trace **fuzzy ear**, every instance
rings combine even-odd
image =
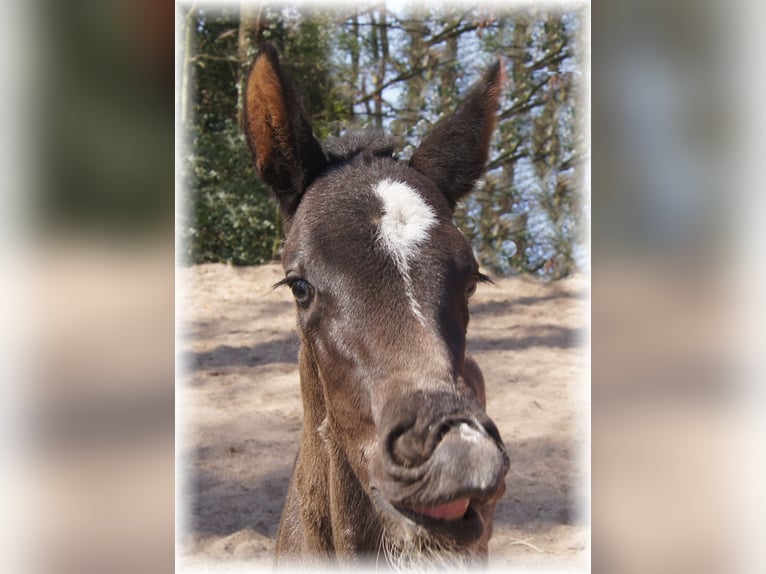
[[[290,221],[306,188],[327,163],[325,156],[319,143],[314,137],[312,129],[298,96],[280,65],[277,51],[272,43],[264,43],[260,48],[247,79],[245,99],[245,131],[259,177],[270,186],[276,195],[286,222]]]
[[[430,134],[422,141],[410,160],[411,167],[432,179],[449,201],[453,209],[458,201],[469,193],[484,171],[489,154],[490,141],[496,124],[496,117],[502,85],[505,79],[505,72],[499,58],[487,71],[484,76],[472,89],[454,114],[437,122]]]

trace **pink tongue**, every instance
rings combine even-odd
[[[428,507],[414,508],[414,511],[418,513],[434,519],[450,521],[462,518],[465,514],[468,508],[470,502],[468,498],[462,499],[446,504],[434,507]]]

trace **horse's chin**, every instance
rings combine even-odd
[[[477,543],[481,539],[486,527],[479,508],[481,503],[472,500],[462,517],[446,520],[435,519],[406,508],[397,507],[385,498],[379,490],[373,487],[371,491],[371,498],[383,525],[382,551],[388,563],[396,570],[403,569],[407,571],[472,568],[482,563],[483,559],[477,552]]]

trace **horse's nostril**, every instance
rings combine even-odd
[[[407,468],[416,467],[426,462],[436,449],[450,432],[456,432],[461,439],[470,442],[476,442],[489,435],[478,422],[473,421],[469,418],[451,416],[432,423],[420,431],[416,428],[398,428],[389,434],[388,449],[394,464]]]
[[[407,468],[418,466],[426,459],[422,455],[422,449],[418,448],[417,442],[413,440],[412,433],[402,433],[391,440],[389,450],[393,460],[398,465]]]
[[[444,437],[458,422],[454,420],[444,420],[435,425],[435,432],[432,433],[432,442],[434,447],[440,443]]]
[[[487,432],[479,422],[471,418],[457,417],[451,417],[440,421],[431,435],[429,442],[429,447],[432,452],[443,440],[446,435],[452,431],[456,432],[461,439],[471,442],[474,442],[488,436]]]
[[[387,401],[383,407],[379,423],[382,461],[387,467],[389,472],[410,477],[421,471],[425,472],[429,461],[442,444],[446,444],[448,450],[469,450],[488,441],[501,447],[500,438],[494,436],[493,425],[479,405],[466,396],[449,393],[418,392],[403,398]],[[463,445],[455,447],[456,442]]]
[[[431,424],[424,428],[415,426],[407,428],[397,427],[389,436],[389,451],[395,464],[407,468],[415,467],[424,463],[430,456],[433,451],[443,438],[455,425],[455,421],[449,420],[443,420]]]

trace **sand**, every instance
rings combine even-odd
[[[276,533],[301,429],[301,402],[299,393],[294,304],[288,289],[270,291],[271,285],[283,277],[280,265],[237,268],[216,263],[179,269],[180,360],[185,367],[177,397],[177,411],[181,513],[185,518],[179,545],[182,562],[188,566],[243,563],[268,566],[272,560]],[[481,366],[487,383],[488,412],[499,428],[511,460],[506,493],[497,508],[494,534],[490,544],[490,566],[498,569],[583,567],[587,562],[589,512],[583,483],[588,471],[583,449],[588,443],[588,346],[583,331],[588,315],[588,283],[580,277],[547,284],[529,277],[496,279],[496,286],[482,285],[471,301],[468,348]]]

